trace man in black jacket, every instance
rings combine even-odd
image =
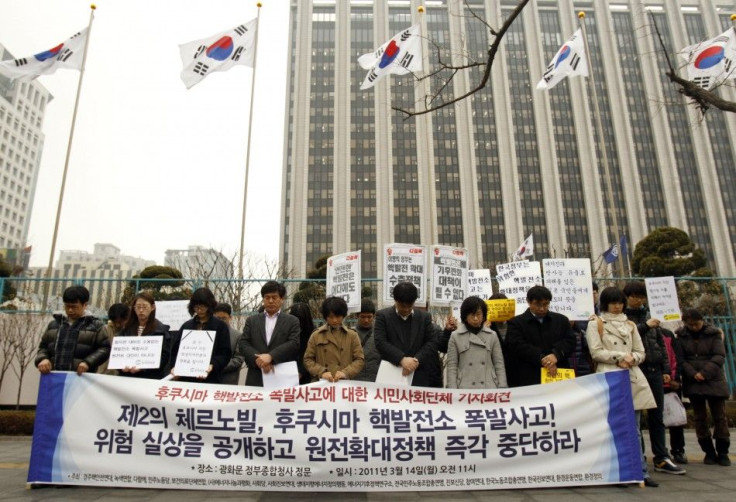
[[[568,357],[575,349],[576,339],[567,317],[561,314],[548,311],[552,296],[551,291],[544,286],[534,286],[527,291],[528,310],[508,321],[506,341],[510,362],[514,367],[513,379],[508,381],[509,387],[515,387],[540,384],[542,368],[548,370],[551,376],[555,376],[558,368],[569,368]]]
[[[398,282],[393,290],[394,306],[377,311],[374,329],[374,337],[377,349],[382,358],[394,365],[402,367],[402,372],[405,376],[413,372],[412,386],[431,387],[441,386],[442,377],[437,364],[438,356],[434,326],[429,313],[413,308],[418,296],[418,291],[415,285],[409,282]]]

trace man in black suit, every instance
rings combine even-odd
[[[429,313],[414,308],[414,304],[419,295],[415,285],[409,282],[399,282],[393,289],[394,306],[377,311],[374,327],[374,336],[376,347],[382,359],[396,366],[401,366],[404,375],[414,372],[412,386],[431,387],[442,381],[441,375],[432,374],[439,371],[435,362],[438,357],[434,327]]]
[[[516,387],[541,384],[541,369],[546,368],[551,376],[555,376],[558,368],[570,368],[567,357],[575,351],[576,338],[567,317],[561,314],[548,311],[552,296],[551,291],[544,286],[534,286],[527,291],[528,310],[509,321],[505,342],[508,350],[509,362],[513,369],[508,381],[510,387]]]
[[[264,312],[253,315],[246,319],[245,327],[239,342],[239,352],[244,355],[245,361],[248,368],[245,386],[263,386],[263,373],[269,373],[275,364],[296,360],[299,350],[300,323],[297,317],[281,311],[281,307],[286,293],[286,288],[281,284],[275,281],[268,281],[263,286],[261,290]]]

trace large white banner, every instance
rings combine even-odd
[[[542,275],[540,262],[534,261],[523,260],[502,264],[498,264],[496,268],[499,287],[499,292],[516,301],[516,315],[519,315],[527,309],[527,304],[526,295],[528,290],[535,285],[542,285]]]
[[[426,307],[426,284],[427,280],[426,267],[426,260],[427,250],[426,246],[410,244],[388,244],[384,246],[383,299],[384,304],[393,304],[393,288],[397,283],[406,281],[411,282],[418,288],[419,296],[414,306]]]
[[[346,302],[348,306],[349,312],[359,312],[361,305],[361,261],[362,252],[359,250],[351,252],[331,256],[327,262],[327,273],[326,280],[327,296],[333,296],[343,298]]]
[[[588,320],[594,312],[593,292],[590,259],[586,258],[577,258],[573,259],[543,259],[543,269],[544,285],[552,292],[552,299],[549,310],[565,315],[571,320]]]
[[[270,391],[259,388],[123,378],[99,374],[56,372],[41,376],[28,478],[29,483],[189,489],[300,491],[373,491],[474,490],[591,485],[641,481],[641,462],[628,371],[614,371],[541,386],[480,391],[419,388],[357,382],[319,383]]]
[[[431,251],[431,260],[432,278],[430,300],[430,304],[434,306],[449,306],[454,302],[462,302],[466,295],[467,287],[468,261],[468,253],[466,249],[447,246],[433,245]]]

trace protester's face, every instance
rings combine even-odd
[[[135,302],[133,307],[138,318],[140,324],[145,324],[152,313],[155,309],[155,306],[144,299],[138,298]]]
[[[627,306],[632,309],[637,309],[642,307],[646,301],[646,296],[640,295],[631,295],[627,297]]]
[[[400,316],[405,317],[409,316],[412,312],[414,303],[405,303],[397,301],[395,303],[395,307],[397,311]]]
[[[474,328],[478,328],[482,326],[484,321],[482,309],[479,309],[474,312],[470,314],[468,314],[466,318],[466,322],[469,326]]]
[[[611,314],[619,314],[623,313],[624,307],[624,303],[620,302],[613,302],[608,304],[608,312]]]
[[[550,301],[548,300],[533,300],[528,302],[529,309],[534,316],[539,317],[543,317],[548,313],[549,309]]]
[[[225,312],[215,312],[213,315],[224,322],[229,325],[230,324],[231,316],[229,315]]]
[[[209,317],[208,313],[208,309],[207,305],[202,304],[198,304],[193,306],[193,310],[198,319],[202,321],[206,321]]]
[[[268,293],[263,296],[263,305],[265,310],[269,315],[273,315],[278,312],[281,308],[283,302],[283,298],[277,293]]]
[[[594,289],[593,294],[594,305],[597,305],[599,301],[599,291],[595,290]]]
[[[80,318],[84,313],[87,303],[83,303],[79,301],[75,301],[77,302],[71,303],[64,302],[64,308],[66,316],[69,320],[73,321]]]
[[[374,313],[360,313],[358,316],[358,326],[365,328],[369,328],[373,325],[374,319]]]
[[[341,316],[333,313],[329,313],[325,319],[327,323],[330,327],[336,328],[341,326],[345,316]]]
[[[690,332],[694,333],[698,333],[702,330],[704,325],[704,321],[702,319],[700,320],[689,320],[684,322],[684,324]]]

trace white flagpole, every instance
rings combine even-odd
[[[594,115],[601,145],[602,160],[607,193],[610,205],[611,219],[613,226],[614,237],[613,242],[616,243],[619,241],[619,227],[617,209],[614,201],[611,181],[605,134],[602,125],[601,116],[595,81],[595,72],[591,61],[590,52],[585,25],[583,21],[585,17],[585,13],[581,11],[578,15],[580,28],[581,26],[589,72],[589,76],[591,87]],[[621,273],[622,276],[625,271],[623,257],[620,251],[618,257]]]
[[[239,256],[238,277],[241,282],[244,278],[243,266],[244,256],[245,234],[246,212],[249,177],[249,168],[251,147],[254,100],[254,94],[256,78],[257,62],[257,51],[259,34],[259,26],[261,2],[257,2],[258,12],[256,26],[256,34],[254,46],[254,54],[249,114],[247,147],[244,185],[241,226],[241,232]]]
[[[48,302],[50,283],[57,239],[66,181],[77,116],[78,108],[86,63],[87,51],[91,35],[92,24],[96,8],[96,4],[90,4],[90,15],[84,48],[83,55],[75,101],[69,137],[59,196],[51,247],[47,269],[45,274],[46,278],[42,308],[43,312],[47,309]]]

